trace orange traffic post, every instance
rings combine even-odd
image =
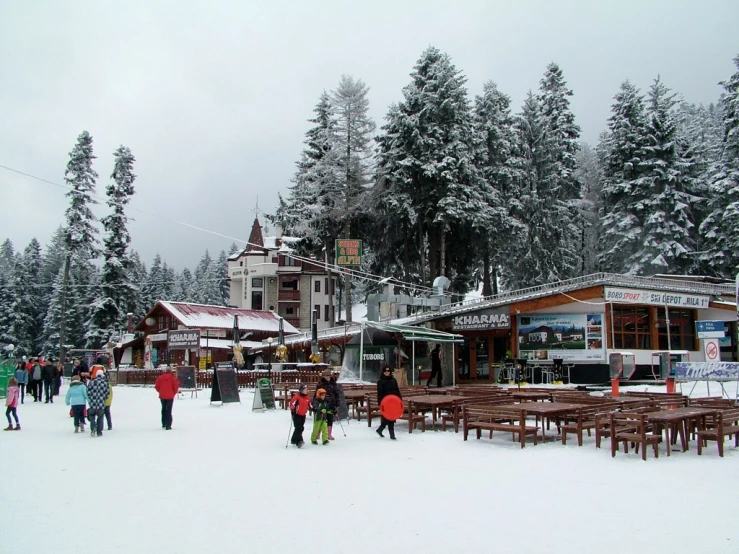
[[[669,393],[675,393],[675,379],[673,378],[668,377],[666,380],[666,392]]]
[[[611,389],[612,397],[619,397],[619,378],[612,378],[611,381]]]

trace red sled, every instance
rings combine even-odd
[[[404,410],[402,399],[396,395],[386,395],[383,399],[379,406],[381,414],[386,420],[395,421],[402,417]]]

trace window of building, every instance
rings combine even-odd
[[[329,288],[329,282],[328,278],[325,278],[324,283],[324,289],[328,294]]]
[[[299,290],[299,280],[296,278],[287,279],[281,280],[280,287],[284,290]]]
[[[328,305],[324,305],[324,321],[330,321],[329,317],[330,313],[329,308],[331,307]]]
[[[613,327],[614,349],[650,349],[650,338],[649,315],[648,308],[634,306],[613,304]]]
[[[331,282],[331,295],[335,295],[336,293],[336,279],[332,279]]]
[[[314,305],[314,311],[316,314],[316,320],[317,322],[320,318],[321,311],[320,306],[321,305]],[[313,317],[311,314],[311,318]]]
[[[285,255],[281,256],[280,257],[280,265],[282,266],[299,267],[300,265],[300,261],[291,256]]]
[[[251,309],[256,310],[263,310],[263,291],[253,290],[251,296]]]
[[[299,317],[299,308],[295,306],[285,306],[279,309],[282,313],[278,315],[289,318],[295,318]]]
[[[261,277],[256,277],[252,278],[252,287],[255,288],[262,288],[263,286],[263,278]]]
[[[239,265],[243,267],[243,261],[241,261],[240,260]]]
[[[319,293],[321,292],[321,284],[320,280],[317,279],[314,283],[314,292]]]
[[[665,320],[665,309],[658,306],[657,311],[658,350],[694,350],[695,344],[694,324],[693,311],[684,309],[668,308],[667,313],[669,317],[669,335]]]

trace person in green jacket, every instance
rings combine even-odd
[[[320,388],[316,391],[316,395],[311,404],[312,411],[314,412],[314,421],[313,430],[311,436],[311,444],[318,444],[317,440],[320,433],[322,436],[322,445],[329,445],[329,439],[327,421],[327,415],[330,409],[326,397],[326,389]]]

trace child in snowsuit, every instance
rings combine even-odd
[[[9,423],[8,427],[4,429],[4,431],[21,430],[17,413],[17,408],[19,396],[19,391],[18,382],[15,377],[11,377],[8,382],[6,402],[6,417]],[[11,417],[11,413],[16,423],[15,429],[13,427]]]
[[[65,404],[71,407],[74,420],[75,433],[84,432],[85,418],[85,410],[88,400],[88,394],[87,387],[82,383],[79,375],[74,375],[71,380],[71,383],[67,391],[65,398]]]
[[[320,433],[322,437],[322,444],[325,445],[329,444],[327,421],[327,415],[330,409],[326,397],[326,389],[319,388],[316,393],[316,395],[311,404],[311,407],[314,413],[314,424],[311,436],[311,444],[318,444],[317,440]]]
[[[302,435],[304,427],[306,416],[311,403],[310,397],[308,395],[308,386],[302,383],[299,387],[299,394],[294,394],[289,403],[293,421],[294,429],[291,439],[291,444],[295,445],[301,449],[304,443]]]

